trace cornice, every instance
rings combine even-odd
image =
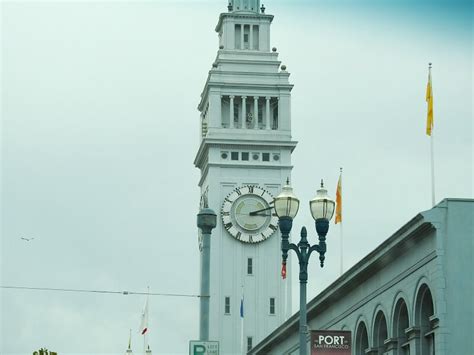
[[[291,148],[292,153],[298,142],[294,141],[269,140],[261,141],[263,140],[251,139],[247,140],[243,139],[234,139],[236,140],[213,138],[204,138],[201,142],[200,146],[196,155],[194,162],[195,167],[202,169],[204,168],[203,163],[204,160],[207,155],[209,148],[218,146],[219,147],[227,148],[234,147],[259,148],[263,148],[267,147],[269,148],[282,147]]]
[[[271,60],[244,58],[232,58],[234,59],[226,58],[221,58],[217,57],[215,63],[218,64],[226,64],[249,65],[256,65],[263,66],[265,65],[278,68],[282,62],[278,60]],[[214,72],[218,72],[223,71],[218,68],[214,69],[211,69],[211,72],[216,71]],[[276,74],[280,72],[275,72],[277,73],[273,73],[271,74]]]
[[[201,95],[201,99],[197,107],[198,111],[202,111],[202,107],[204,102],[206,102],[210,87],[217,88],[227,88],[231,87],[239,89],[248,89],[271,90],[279,90],[284,89],[290,91],[293,89],[294,85],[289,83],[288,84],[280,83],[243,83],[245,82],[237,83],[238,82],[231,83],[220,81],[214,80],[210,75],[219,74],[241,75],[243,76],[254,77],[258,76],[265,77],[289,76],[289,73],[263,73],[241,72],[210,71],[202,92]]]

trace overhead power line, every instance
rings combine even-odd
[[[5,289],[29,290],[42,291],[66,292],[87,293],[113,294],[130,295],[145,295],[156,296],[177,297],[181,297],[200,298],[202,295],[185,294],[171,293],[161,293],[125,291],[96,290],[78,289],[49,288],[43,287],[37,287],[15,286],[5,286],[1,285],[0,288]]]

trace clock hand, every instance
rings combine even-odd
[[[259,212],[260,213],[252,213],[251,216],[271,216],[271,214],[267,214]]]
[[[261,212],[273,209],[273,207],[270,207],[266,208],[255,211],[250,212],[249,215],[254,216],[252,215],[256,215],[260,212]]]

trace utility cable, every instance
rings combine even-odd
[[[89,293],[111,294],[132,295],[146,295],[155,296],[178,297],[183,297],[200,298],[202,295],[183,294],[171,293],[152,293],[144,292],[122,291],[96,290],[78,289],[49,288],[43,287],[37,287],[15,286],[6,286],[0,285],[0,288],[5,289],[29,290],[44,291],[66,292]]]

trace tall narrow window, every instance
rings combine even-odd
[[[234,127],[239,127],[239,118],[240,114],[239,109],[239,105],[238,103],[234,101],[234,118],[233,116],[234,122]]]
[[[253,273],[253,260],[252,258],[248,258],[247,261],[247,273],[248,275],[252,275]]]
[[[263,118],[264,102],[263,100],[259,100],[258,103],[258,126],[260,129],[264,127],[264,118]]]
[[[250,49],[250,44],[249,46],[250,38],[250,25],[244,25],[243,28],[244,32],[243,37],[243,49]]]
[[[248,352],[251,348],[252,350],[253,344],[253,338],[251,337],[247,337],[247,350]]]
[[[252,106],[250,101],[249,99],[246,103],[246,126],[247,128],[251,128],[253,120],[253,111]]]
[[[242,29],[240,24],[236,24],[235,27],[235,47],[236,49],[240,49],[242,48],[241,37],[241,33]]]
[[[226,314],[230,314],[230,297],[225,297],[224,312]]]
[[[275,313],[275,298],[271,297],[273,298],[270,298],[269,307],[269,313],[272,315],[276,314]]]
[[[278,100],[275,100],[273,107],[272,128],[273,130],[277,130],[278,128],[278,117],[279,113],[278,112]]]
[[[228,128],[230,125],[231,120],[230,115],[230,100],[228,96],[221,98],[221,110],[222,108],[221,117],[221,126],[224,128]]]

